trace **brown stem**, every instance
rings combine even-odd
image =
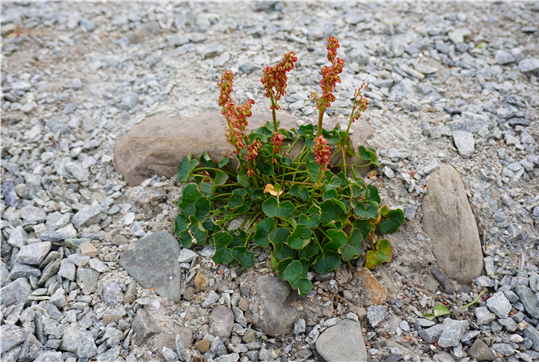
[[[321,135],[322,133],[322,123],[325,110],[325,107],[323,107],[319,109],[319,113],[318,128],[317,136]]]

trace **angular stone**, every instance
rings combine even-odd
[[[232,311],[225,306],[221,305],[214,308],[209,318],[209,326],[210,334],[223,338],[228,338],[231,334],[232,330],[234,326],[234,315]]]
[[[443,324],[437,324],[426,329],[418,331],[418,335],[425,341],[429,343],[432,343],[439,339],[445,329]]]
[[[508,315],[511,309],[511,305],[504,293],[499,291],[494,294],[488,299],[487,298],[486,304],[490,311],[497,315],[498,317],[503,319],[508,317]]]
[[[17,256],[17,261],[24,264],[33,265],[39,265],[47,255],[51,248],[51,242],[44,242],[42,243],[38,243],[26,245],[21,247]]]
[[[26,222],[35,222],[39,223],[47,221],[46,220],[46,213],[40,208],[34,206],[28,205],[30,206],[26,206],[21,209],[21,218]]]
[[[40,354],[39,355],[35,360],[35,362],[62,362],[62,352],[48,351]]]
[[[113,282],[103,282],[102,297],[103,301],[110,307],[113,307],[123,302],[123,295],[122,290],[117,283]]]
[[[523,330],[524,336],[525,338],[529,339],[532,343],[532,349],[538,351],[539,351],[539,331],[532,326],[530,325]]]
[[[33,334],[29,334],[21,349],[19,356],[19,361],[30,362],[35,360],[43,349],[43,346],[37,339]]]
[[[131,338],[136,345],[140,345],[152,336],[161,332],[161,330],[146,310],[141,307],[137,312],[132,324],[132,331],[133,333]]]
[[[56,231],[52,230],[47,230],[42,233],[41,232],[40,238],[45,241],[58,242],[67,239],[67,236]]]
[[[61,277],[65,278],[71,281],[75,281],[76,277],[76,269],[77,269],[74,263],[70,260],[66,258],[62,259],[58,273]]]
[[[346,319],[327,329],[321,334],[316,342],[316,349],[328,363],[334,361],[339,362],[366,362],[368,358],[363,337],[361,328],[359,322]]]
[[[529,59],[525,59],[519,62],[519,65],[518,65],[520,72],[525,73],[533,72],[537,70],[539,70],[539,59],[535,58],[531,58]]]
[[[492,348],[499,353],[503,355],[508,356],[514,354],[515,351],[514,350],[511,346],[511,345],[503,343],[496,343],[492,345]]]
[[[25,278],[36,277],[40,277],[41,273],[41,272],[38,268],[24,264],[18,263],[17,262],[10,272],[9,279],[11,280],[15,280],[22,277]]]
[[[385,307],[376,305],[378,306],[369,306],[367,310],[367,317],[371,326],[373,328],[377,326],[380,322],[384,320],[385,317],[387,317],[388,313]]]
[[[187,359],[186,344],[183,342],[180,334],[176,334],[175,344],[176,352],[180,361],[186,361]],[[187,344],[188,345],[191,343]]]
[[[121,348],[118,344],[110,349],[96,356],[96,362],[112,362],[116,360],[119,357]]]
[[[490,310],[486,307],[478,307],[475,309],[475,313],[477,320],[477,325],[487,325],[496,318],[496,315],[490,312]]]
[[[178,260],[179,263],[184,263],[188,262],[189,263],[199,255],[195,252],[189,249],[185,249],[185,248],[181,250]]]
[[[390,94],[394,94],[397,96],[405,97],[407,98],[411,98],[415,97],[415,93],[413,87],[411,83],[408,79],[405,79],[399,83],[395,85],[391,88]]]
[[[205,338],[195,344],[196,349],[200,351],[203,354],[207,352],[209,350],[211,342],[207,339]]]
[[[475,144],[474,138],[472,133],[467,131],[459,130],[453,130],[453,138],[455,145],[457,148],[459,153],[462,157],[467,158],[471,156],[474,150]]]
[[[83,294],[87,295],[92,293],[95,291],[100,273],[90,268],[78,268],[77,273],[76,280],[83,293]]]
[[[15,191],[15,187],[13,182],[11,181],[4,181],[1,185],[0,189],[2,194],[4,198],[4,200],[7,206],[15,206],[19,203],[19,199],[16,192]]]
[[[61,308],[65,307],[67,303],[67,299],[65,294],[65,290],[62,288],[58,288],[54,294],[50,297],[49,303]]]
[[[61,262],[58,258],[57,260],[52,261],[48,264],[45,267],[42,272],[41,277],[38,282],[38,286],[44,284],[47,280],[58,272],[60,268]],[[55,252],[52,252],[48,254],[50,255]],[[46,258],[45,261],[46,261],[50,258]]]
[[[88,241],[84,241],[79,247],[81,254],[81,255],[91,257],[89,258],[94,258],[97,256],[98,252],[97,248],[91,243]]]
[[[170,177],[177,175],[178,163],[191,152],[197,160],[204,151],[208,151],[211,158],[218,163],[224,155],[233,160],[232,147],[227,143],[224,131],[227,124],[225,119],[219,111],[208,111],[192,117],[177,119],[166,116],[162,113],[150,117],[135,126],[123,137],[117,141],[114,151],[114,163],[117,172],[122,175],[129,186],[135,186],[156,175]],[[364,145],[366,140],[373,134],[374,130],[368,123],[360,120],[354,123],[354,133],[350,135],[354,146]],[[254,114],[248,119],[249,125],[249,130],[264,126],[269,116],[264,114]],[[277,116],[281,123],[281,127],[287,129],[298,127],[297,119],[278,113]],[[337,124],[337,119],[328,121],[327,130],[331,129]],[[195,124],[203,127],[192,128]],[[283,148],[288,144],[284,142]],[[332,160],[332,164],[338,164]]]
[[[454,320],[447,318],[443,321],[444,330],[438,340],[438,344],[442,347],[450,347],[457,346],[468,327],[468,322],[465,320]]]
[[[281,336],[292,332],[295,321],[299,318],[300,314],[298,310],[291,305],[292,297],[289,296],[293,294],[288,283],[282,281],[276,277],[260,277],[255,282],[254,287],[256,295],[263,306],[259,313],[260,315],[255,323],[256,326],[264,331],[267,335],[274,336]]]
[[[495,52],[495,58],[497,63],[500,64],[506,64],[510,63],[515,62],[515,58],[508,52],[501,50],[499,50]]]
[[[76,353],[79,358],[91,358],[97,355],[97,347],[92,336],[89,332],[80,330],[78,335],[76,339],[76,347],[77,345]]]
[[[424,231],[432,238],[432,250],[438,265],[449,278],[457,280],[460,284],[467,284],[482,273],[483,267],[483,258],[480,240],[476,223],[468,201],[460,175],[451,165],[441,165],[439,169],[430,175],[427,185],[429,193],[424,199],[423,208],[424,213],[422,222]]]
[[[167,361],[168,362],[177,362],[179,358],[178,357],[178,356],[175,351],[167,347],[164,347],[162,353],[162,354]],[[185,349],[185,347],[183,351],[184,353]],[[180,361],[186,361],[184,360],[186,359],[182,360]]]
[[[523,285],[517,285],[515,290],[525,308],[527,313],[534,318],[539,319],[539,302],[536,294],[529,288]]]
[[[27,235],[27,234],[23,227],[21,225],[16,227],[11,231],[11,234],[8,240],[9,244],[16,247],[20,249],[24,246],[26,245]]]
[[[27,333],[20,327],[13,325],[8,324],[0,326],[0,353],[4,353],[10,350],[16,346],[19,345],[25,341],[27,337]]]
[[[164,231],[159,231],[143,239],[130,243],[127,249],[121,256],[120,264],[128,273],[132,277],[141,285],[145,288],[153,287],[160,296],[166,297],[176,302],[180,301],[181,295],[180,287],[181,283],[181,267],[177,260],[180,253],[180,246],[177,240],[168,233]]]
[[[357,275],[363,283],[364,288],[369,291],[371,300],[375,305],[379,305],[386,301],[387,295],[387,289],[380,284],[372,274],[370,270],[364,267],[364,268],[360,269]]]
[[[220,356],[221,355],[226,355],[228,352],[225,346],[220,337],[216,337],[211,345],[210,349],[213,354],[216,355]]]
[[[101,220],[101,213],[97,210],[91,206],[86,206],[77,212],[72,218],[72,222],[76,229],[80,229],[94,224],[98,224]]]

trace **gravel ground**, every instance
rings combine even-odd
[[[455,3],[430,2],[368,3],[239,2],[229,3],[74,3],[70,2],[2,2],[2,167],[1,330],[0,349],[2,361],[175,361],[322,361],[332,357],[324,343],[343,343],[339,354],[370,361],[539,361],[539,45],[538,40],[539,2]],[[395,250],[394,262],[374,270],[374,277],[387,291],[388,299],[378,304],[358,275],[362,264],[313,278],[314,289],[305,299],[294,298],[294,305],[277,306],[283,316],[274,318],[266,330],[256,323],[260,309],[275,310],[274,298],[264,296],[264,289],[286,289],[263,278],[271,275],[268,256],[261,252],[252,270],[214,265],[210,248],[181,251],[181,299],[173,300],[137,283],[119,261],[129,244],[142,238],[158,241],[159,231],[171,232],[181,190],[176,178],[153,177],[137,187],[128,187],[113,166],[114,143],[147,116],[161,113],[183,118],[217,107],[217,81],[227,68],[236,74],[234,97],[255,99],[254,112],[269,111],[260,80],[263,67],[277,63],[285,52],[295,50],[299,60],[291,74],[283,109],[302,123],[315,122],[316,108],[308,96],[317,86],[325,59],[326,37],[333,35],[340,41],[339,55],[346,63],[328,118],[346,119],[354,89],[366,81],[370,106],[363,118],[377,130],[368,143],[378,151],[383,165],[375,182],[384,201],[405,210],[407,223],[389,238]],[[422,226],[422,203],[429,176],[443,164],[452,164],[460,174],[480,233],[485,270],[471,285],[461,285],[430,268],[437,264]],[[366,352],[331,328],[359,323]],[[421,318],[440,302],[451,308],[451,315],[430,321]],[[294,333],[270,334],[271,324],[293,325]],[[474,300],[483,289],[489,290],[467,310],[458,308]]]

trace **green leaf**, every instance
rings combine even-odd
[[[246,246],[246,241],[247,235],[245,231],[240,229],[234,231],[233,240],[230,245],[231,248],[238,247],[242,247]]]
[[[332,251],[328,251],[323,253],[319,255],[317,261],[311,266],[317,273],[324,274],[328,273],[329,271],[337,269],[341,263],[341,256],[337,253]]]
[[[289,236],[287,240],[287,244],[292,248],[297,250],[302,249],[310,242],[311,233],[311,229],[307,226],[302,224],[298,224],[295,229],[293,233]]]
[[[268,218],[256,224],[256,231],[254,237],[254,242],[258,245],[264,248],[269,247],[269,233],[275,229],[275,222],[273,218]]]
[[[358,229],[361,233],[363,237],[363,240],[367,240],[368,236],[370,232],[375,230],[375,226],[372,222],[364,220],[358,220],[354,221],[353,226]]]
[[[298,222],[307,226],[312,229],[318,226],[320,221],[320,216],[319,214],[315,214],[308,217],[304,214],[303,214],[299,216]]]
[[[335,189],[331,189],[324,192],[322,198],[324,200],[333,199],[337,199],[338,195],[337,191]]]
[[[249,178],[246,173],[246,171],[245,169],[243,170],[237,174],[237,180],[238,182],[241,186],[246,188],[250,186],[250,183]]]
[[[333,175],[328,183],[325,184],[324,187],[325,190],[329,190],[334,188],[341,187],[341,179],[337,176],[335,176]]]
[[[232,249],[232,257],[238,260],[239,261],[243,268],[247,269],[251,268],[254,264],[254,253],[253,251],[249,251],[244,247],[237,247]]]
[[[236,189],[232,192],[232,196],[228,199],[228,203],[230,208],[233,209],[244,204],[246,195],[247,195],[247,191],[245,189],[239,188],[237,189]]]
[[[214,182],[217,185],[221,185],[225,184],[228,179],[228,175],[225,173],[219,170],[214,170],[216,174],[216,176]]]
[[[192,183],[187,184],[183,190],[181,199],[180,200],[179,206],[183,211],[187,215],[193,215],[195,212],[195,202],[202,197],[202,196],[198,190],[196,184]]]
[[[211,245],[215,245],[217,248],[217,245],[227,247],[231,244],[233,240],[233,236],[227,232],[225,231],[221,231],[216,233],[212,236],[213,244]]]
[[[194,168],[199,165],[199,161],[195,160],[192,160],[193,155],[192,156],[192,152],[182,159],[179,165],[178,170],[178,180],[182,183],[187,183],[187,181],[191,178]]]
[[[308,159],[306,159],[306,168],[309,173],[311,176],[312,182],[315,183],[317,182],[318,174],[320,170],[320,165],[319,165],[315,162]]]
[[[295,260],[290,263],[282,275],[282,279],[287,280],[290,284],[293,289],[299,289],[301,295],[306,295],[312,288],[312,283],[307,279],[301,277],[303,270],[303,266],[300,261]]]
[[[271,137],[273,136],[273,132],[265,126],[258,128],[253,130],[252,132],[263,135],[267,137]]]
[[[294,184],[294,185],[290,190],[290,195],[292,196],[301,198],[303,201],[307,201],[309,197],[309,194],[307,188],[300,188],[298,184]]]
[[[204,220],[204,217],[209,213],[211,206],[209,199],[205,197],[201,197],[201,198],[194,202],[195,209],[195,213],[194,214],[198,220]]]
[[[292,159],[290,157],[285,155],[281,157],[281,163],[289,166],[290,165],[292,164]]]
[[[342,257],[343,261],[347,262],[360,256],[362,252],[363,248],[363,237],[359,229],[353,228],[351,232],[350,231],[350,236],[345,246],[342,247],[339,251]]]
[[[220,169],[221,168],[224,167],[229,161],[229,159],[227,158],[223,158],[219,163],[218,165]]]
[[[440,304],[438,304],[433,307],[433,313],[431,314],[424,314],[423,316],[428,319],[431,320],[432,320],[437,317],[450,314],[451,313],[449,309],[444,305]]]
[[[354,211],[355,214],[363,219],[374,219],[374,220],[378,219],[379,215],[379,211],[377,207],[366,203],[359,203],[356,207]]]
[[[386,215],[384,220],[379,223],[380,230],[384,233],[389,234],[396,232],[400,226],[404,223],[404,214],[401,209],[392,210],[388,211]]]
[[[211,157],[209,155],[208,151],[204,151],[206,152],[203,152],[200,158],[200,161],[206,164],[209,163],[213,163],[213,161]]]
[[[367,186],[367,190],[365,198],[368,201],[374,201],[378,204],[382,203],[377,189],[375,185],[370,184],[370,185]]]
[[[314,146],[314,137],[309,137],[311,138],[306,139],[305,144],[308,148],[313,148]]]
[[[262,204],[262,209],[265,214],[269,217],[278,217],[278,216],[286,218],[290,218],[294,212],[295,208],[293,204],[289,201],[285,201],[279,206],[276,198],[272,196]]]
[[[212,237],[213,245],[215,244],[216,250],[212,258],[216,264],[227,264],[231,262],[233,258],[231,250],[227,248],[233,241],[233,237],[229,233],[224,231],[216,232]]]
[[[294,253],[293,249],[292,249],[285,244],[290,233],[288,229],[282,227],[274,230],[270,233],[269,238],[270,242],[274,245],[274,257],[279,261],[291,257],[293,257]]]
[[[327,131],[324,129],[322,129],[322,135],[327,139],[329,144],[336,144],[339,140],[340,139],[337,131],[333,130],[331,131]]]
[[[263,193],[264,189],[255,189],[251,194],[251,200],[254,202],[260,200],[265,200],[268,196]]]
[[[181,245],[185,248],[190,248],[193,244],[193,238],[189,232],[190,231],[185,231],[179,236]]]
[[[174,231],[177,236],[181,236],[181,233],[185,232],[189,228],[188,221],[188,217],[184,214],[178,214],[174,220],[175,224],[175,229]]]
[[[312,240],[311,241],[311,242],[299,252],[299,258],[302,259],[309,259],[315,255],[320,251],[318,244]]]
[[[293,261],[293,258],[289,257],[291,258],[287,258],[279,262],[275,259],[274,260],[279,263],[277,263],[275,269],[274,269],[280,279],[283,280],[283,274],[284,272],[292,261]]]
[[[332,221],[341,221],[343,224],[346,220],[348,215],[343,210],[342,203],[338,204],[340,201],[333,199],[324,201],[320,205],[321,211],[321,215],[320,219],[323,224],[326,224]]]
[[[376,266],[381,264],[384,262],[391,262],[393,252],[390,243],[386,239],[382,239],[377,242],[375,246],[375,250],[369,250],[366,255],[365,266],[366,267],[372,270]]]
[[[336,243],[336,248],[331,249],[334,251],[337,251],[342,247],[346,245],[348,238],[345,232],[333,229],[330,229],[326,231],[326,232],[329,237],[331,242]]]
[[[256,165],[256,167],[260,170],[261,174],[268,176],[272,176],[274,173],[274,168],[272,164],[269,164],[265,163],[260,159],[258,159]]]
[[[204,192],[204,195],[209,198],[212,199],[213,197],[214,188],[215,184],[212,182],[201,182],[200,184],[199,182],[199,187],[202,192]]]

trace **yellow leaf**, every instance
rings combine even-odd
[[[269,193],[273,196],[277,196],[278,194],[275,190],[274,186],[272,184],[268,184],[265,186],[264,193]],[[279,191],[279,196],[283,194],[283,191]]]

